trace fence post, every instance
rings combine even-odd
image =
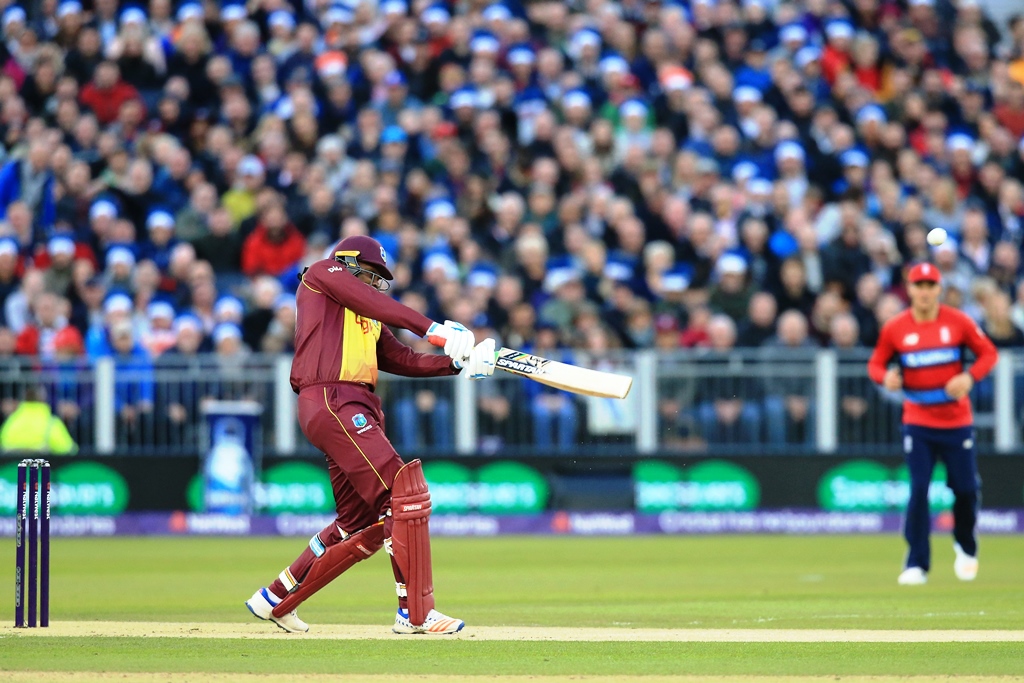
[[[454,399],[455,409],[454,414],[455,444],[457,453],[469,455],[475,453],[478,441],[478,431],[476,401],[476,382],[472,381],[465,377],[460,376],[454,379]]]
[[[994,370],[993,380],[994,384],[993,408],[994,414],[994,438],[996,451],[1002,453],[1013,452],[1017,445],[1017,426],[1015,418],[1016,411],[1014,385],[1014,371],[1015,359],[1011,352],[1003,351],[1000,355]]]
[[[115,430],[116,419],[115,408],[115,364],[111,357],[97,359],[95,367],[94,391],[95,421],[94,429],[95,435],[95,449],[98,454],[110,454],[114,452],[116,443]]]
[[[652,350],[646,350],[637,353],[634,357],[636,374],[634,391],[637,391],[637,402],[638,416],[636,436],[636,448],[641,453],[651,453],[656,451],[658,446],[657,423],[658,414],[657,401],[657,360],[656,352]]]
[[[292,360],[290,356],[280,355],[275,358],[274,365],[274,447],[277,455],[294,454],[296,450],[296,416],[297,410],[296,397],[291,387],[290,378]]]
[[[831,453],[836,451],[838,439],[838,360],[835,350],[828,349],[819,351],[815,355],[816,403],[816,449],[822,453]]]

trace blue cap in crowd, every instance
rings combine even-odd
[[[147,308],[147,316],[150,320],[159,319],[174,321],[176,313],[173,306],[169,302],[157,300],[149,304]]]
[[[405,143],[409,137],[406,132],[401,126],[395,125],[390,125],[385,128],[381,135],[381,144]]]
[[[173,230],[175,227],[175,222],[174,218],[169,212],[162,210],[155,210],[148,215],[146,222],[146,226],[148,230],[159,229],[169,229]]]
[[[859,167],[866,168],[869,164],[869,160],[866,154],[859,150],[855,149],[848,149],[841,153],[839,157],[840,164],[844,167]]]
[[[191,313],[185,313],[175,317],[173,328],[175,333],[179,333],[183,330],[191,330],[196,332],[202,334],[204,327],[202,321],[195,315]]]
[[[482,13],[482,18],[486,21],[507,21],[513,17],[511,10],[505,5],[501,3],[494,3],[485,8]]]
[[[230,295],[226,295],[219,298],[216,302],[214,308],[214,317],[218,319],[224,316],[230,316],[233,318],[241,318],[244,314],[244,305],[242,301],[236,297]]]
[[[214,328],[212,336],[214,343],[217,344],[227,339],[233,339],[242,340],[242,331],[237,325],[229,323],[220,323]]]
[[[437,218],[444,218],[456,216],[456,207],[451,201],[445,198],[440,198],[429,201],[425,208],[425,217],[428,222]]]

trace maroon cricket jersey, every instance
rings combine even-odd
[[[431,377],[457,374],[448,356],[418,353],[398,340],[385,325],[395,326],[425,336],[432,321],[423,315],[381,293],[358,279],[343,265],[332,259],[315,262],[304,274],[297,292],[295,350],[291,373],[291,386],[296,393],[310,385],[345,383],[364,384],[372,391],[377,384],[379,370],[393,374],[412,377]]]

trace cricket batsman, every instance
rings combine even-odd
[[[904,568],[898,579],[900,585],[926,584],[930,563],[930,521],[928,493],[934,467],[938,460],[945,462],[948,485],[954,494],[954,571],[959,580],[968,581],[975,579],[978,569],[976,527],[980,483],[977,471],[973,419],[969,394],[974,385],[988,375],[997,361],[997,349],[973,320],[959,310],[939,303],[941,277],[937,267],[928,263],[918,263],[908,272],[909,309],[894,317],[884,325],[868,366],[869,378],[891,391],[903,390],[903,449],[910,473],[911,487],[906,513],[904,533],[909,549]],[[964,370],[964,347],[975,353],[975,359],[969,370]]]
[[[375,393],[379,371],[411,377],[454,375],[463,371],[472,379],[480,379],[494,372],[495,342],[489,338],[476,345],[473,333],[455,321],[436,322],[384,295],[393,277],[387,265],[387,254],[378,242],[367,236],[350,236],[338,243],[333,257],[316,262],[303,272],[297,294],[297,316],[291,386],[298,395],[298,417],[303,434],[325,455],[336,504],[337,519],[313,537],[295,561],[245,603],[257,618],[272,621],[288,632],[308,632],[308,625],[298,618],[295,607],[356,563],[385,548],[391,557],[399,604],[393,632],[406,634],[449,634],[463,629],[464,621],[446,616],[434,609],[429,529],[430,498],[419,459],[405,464],[385,435],[381,401]],[[446,356],[417,353],[396,338],[387,325],[407,329],[444,348]]]

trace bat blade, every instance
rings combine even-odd
[[[632,377],[624,375],[593,370],[555,361],[512,349],[502,347],[498,352],[495,365],[504,371],[521,376],[555,388],[573,393],[599,397],[623,399],[628,395],[632,384]]]

